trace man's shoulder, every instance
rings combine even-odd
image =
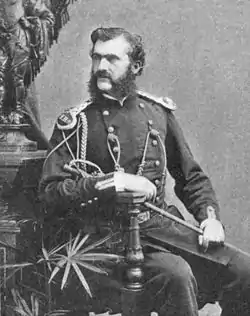
[[[92,102],[92,100],[90,99],[88,99],[77,105],[73,107],[67,109],[58,116],[56,123],[57,127],[61,130],[68,130],[74,128],[77,122],[77,116],[87,108]]]
[[[147,92],[141,91],[142,90],[137,90],[137,93],[138,97],[148,102],[150,102],[154,104],[157,104],[161,106],[167,110],[172,111],[176,110],[177,108],[177,107],[173,100],[168,97],[158,97]]]

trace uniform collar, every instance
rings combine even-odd
[[[124,97],[122,100],[118,100],[118,99],[110,95],[103,93],[105,94],[102,94],[104,98],[113,100],[118,102],[122,108],[124,106],[124,102],[128,99],[129,96]]]
[[[137,95],[136,91],[134,91],[134,92],[128,95],[121,100],[119,100],[116,98],[107,94],[102,94],[103,98],[107,100],[112,100],[116,102],[118,102],[121,107],[126,106],[127,103],[131,104],[130,103],[134,104],[136,103]]]

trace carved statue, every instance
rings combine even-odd
[[[46,60],[49,53],[49,49],[55,39],[57,39],[60,28],[67,22],[69,18],[67,10],[70,0],[1,0],[0,3],[0,124],[1,130],[11,126],[18,128],[23,128],[25,134],[27,138],[46,144],[46,138],[41,131],[38,109],[38,103],[35,90],[34,79],[37,74]]]

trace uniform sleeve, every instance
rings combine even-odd
[[[211,206],[214,208],[217,219],[219,219],[219,207],[213,187],[210,180],[195,160],[185,139],[182,131],[173,114],[169,112],[168,119],[168,129],[166,141],[166,147],[168,162],[168,170],[175,181],[175,185],[174,189],[177,196],[183,203],[188,211],[193,215],[198,222],[201,222],[208,217],[207,212],[207,207]]]
[[[56,126],[55,128],[50,141],[50,145],[51,149],[45,161],[39,188],[40,198],[50,210],[54,209],[65,210],[75,208],[79,209],[82,203],[85,203],[93,199],[102,200],[115,196],[115,188],[114,184],[112,185],[114,177],[113,173],[102,176],[94,176],[86,177],[78,176],[65,170],[64,166],[70,162],[73,159],[68,148],[69,146],[73,152],[76,145],[76,137],[71,137],[68,141],[68,146],[65,141],[63,144],[63,138],[62,133]],[[105,180],[106,179],[110,179],[111,184],[108,189],[101,193],[94,188],[97,181]]]

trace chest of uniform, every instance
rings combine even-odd
[[[132,106],[124,107],[104,107],[100,109],[96,108],[91,109],[87,112],[88,128],[88,147],[87,149],[89,158],[100,163],[104,163],[109,161],[113,152],[113,157],[118,158],[118,153],[120,157],[120,164],[124,167],[133,164],[139,164],[145,152],[148,166],[151,164],[153,165],[155,160],[161,160],[162,152],[162,146],[165,142],[167,130],[166,113],[159,107],[157,108],[151,105],[140,103]]]

